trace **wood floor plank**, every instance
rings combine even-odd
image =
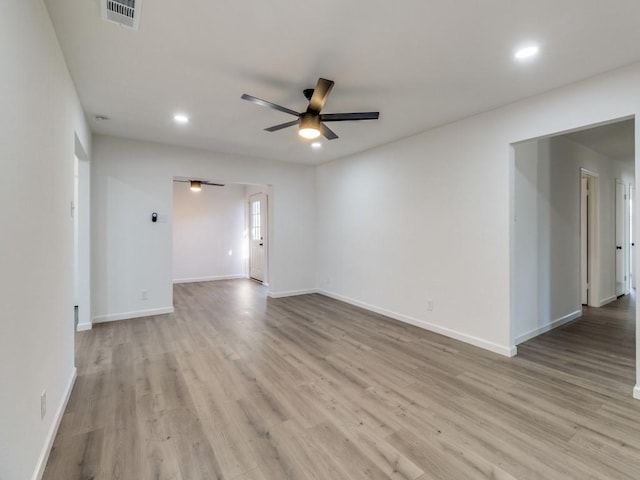
[[[317,294],[277,299],[267,299],[265,288],[255,282],[240,280],[176,285],[174,289],[174,314],[96,325],[93,330],[76,334],[77,378],[45,471],[45,480],[122,480],[129,479],[202,480],[335,480],[374,479],[421,480],[443,479],[552,480],[575,479],[616,480],[640,478],[640,403],[630,398],[635,379],[635,345],[634,296],[627,296],[599,309],[585,308],[583,318],[520,345],[516,358],[507,358]]]
[[[414,463],[403,453],[394,447],[385,439],[380,438],[373,430],[363,425],[356,427],[351,427],[346,429],[346,434],[353,445],[357,445],[357,448],[380,468],[389,478],[400,480],[414,480],[423,475],[425,471]],[[341,431],[345,432],[345,428]]]
[[[101,462],[104,452],[104,429],[99,429],[88,432],[64,437],[57,437],[54,443],[48,464],[43,477],[44,480],[92,480],[98,477],[101,471]]]

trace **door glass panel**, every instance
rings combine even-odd
[[[260,240],[262,235],[261,234],[260,201],[253,201],[252,204],[252,209],[251,213],[252,217],[252,240]]]

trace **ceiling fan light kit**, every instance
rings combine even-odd
[[[315,139],[322,135],[329,140],[337,140],[338,136],[324,122],[341,121],[374,120],[379,119],[379,112],[365,112],[320,114],[334,85],[333,81],[322,78],[319,78],[315,89],[304,89],[303,94],[309,101],[307,110],[301,113],[265,100],[246,94],[241,95],[242,99],[298,117],[297,120],[292,121],[266,128],[267,132],[273,132],[296,125],[300,136],[306,139]]]
[[[190,183],[190,187],[191,191],[196,192],[200,192],[202,189],[202,183],[199,181],[192,180]]]
[[[320,126],[320,116],[308,113],[304,113],[300,116],[299,127],[299,135],[307,139],[313,139],[317,138],[321,135]]]

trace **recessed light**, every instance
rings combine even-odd
[[[530,58],[536,56],[539,52],[539,47],[534,45],[532,45],[520,49],[516,51],[515,56],[516,60],[522,60]]]
[[[311,144],[311,147],[315,149],[318,149],[322,147],[322,144],[319,142],[315,142]]]
[[[173,116],[174,120],[174,121],[180,124],[185,124],[189,122],[189,117],[183,114],[177,114]]]

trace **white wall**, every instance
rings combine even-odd
[[[173,193],[173,282],[177,283],[246,277],[247,254],[245,186],[229,184],[222,187],[203,185],[201,192],[191,192],[189,183],[174,182]]]
[[[92,170],[92,296],[94,319],[102,321],[167,311],[172,307],[172,233],[173,177],[204,178],[227,184],[261,184],[270,186],[270,222],[271,230],[269,288],[272,295],[282,295],[292,292],[313,290],[315,286],[315,172],[313,167],[258,159],[252,159],[191,149],[95,135],[93,143]],[[165,222],[152,223],[150,218],[155,210]],[[141,300],[142,289],[148,290],[148,300]]]
[[[598,212],[599,224],[598,243],[601,259],[595,270],[599,272],[597,304],[615,300],[615,180],[621,178],[627,185],[633,183],[633,166],[611,159],[561,136],[539,140],[532,140],[515,145],[514,200],[514,266],[515,270],[513,332],[515,344],[519,343],[581,315],[580,280],[580,169],[584,168],[598,174]]]
[[[514,169],[510,144],[636,114],[640,108],[640,65],[634,65],[528,99],[381,147],[320,166],[318,170],[318,286],[326,293],[504,354],[515,353],[510,331],[512,258],[512,198]],[[434,311],[427,310],[427,299],[434,301]]]
[[[73,161],[76,133],[86,152],[90,152],[90,138],[83,114],[54,32],[43,2],[38,0],[3,1],[0,19],[0,100],[4,114],[0,116],[0,218],[3,224],[0,239],[0,394],[0,477],[4,480],[23,480],[37,477],[56,428],[56,422],[75,374],[74,361],[73,274],[73,222],[70,209],[73,196]],[[47,391],[47,413],[42,421],[40,417],[40,393]]]

